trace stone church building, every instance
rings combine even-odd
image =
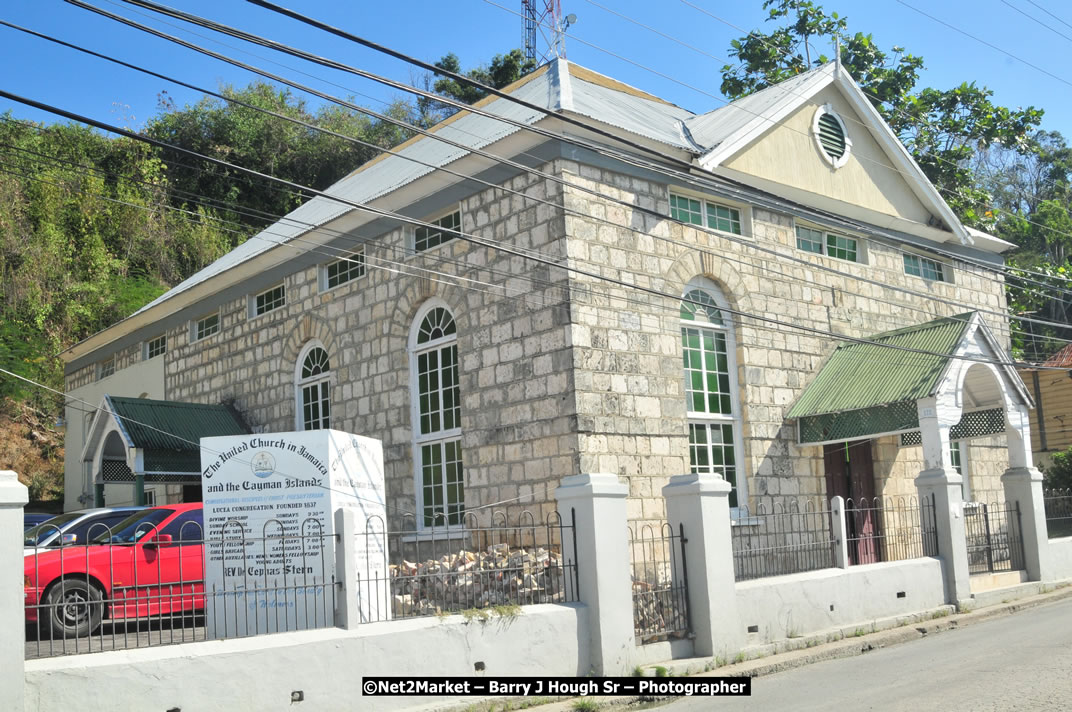
[[[911,495],[923,461],[915,402],[952,353],[968,338],[1000,361],[1009,345],[1000,255],[1011,245],[961,224],[844,69],[832,63],[701,115],[559,58],[503,90],[513,99],[492,96],[372,161],[144,308],[65,352],[67,403],[66,509],[88,503],[167,502],[199,495],[198,436],[332,427],[383,441],[390,510],[413,513],[418,526],[463,525],[464,513],[507,508],[549,510],[560,478],[579,473],[610,472],[629,482],[631,519],[662,519],[661,487],[672,474],[715,471],[733,484],[736,511],[763,501],[840,493],[856,496]],[[968,498],[1002,490],[998,478],[1008,465],[998,367],[980,360],[980,370],[960,381],[959,426],[942,430],[947,462],[962,470]]]

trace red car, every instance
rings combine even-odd
[[[38,624],[55,639],[92,635],[104,619],[121,620],[187,612],[201,612],[204,608],[203,584],[204,574],[203,513],[201,502],[161,506],[139,511],[85,546],[72,546],[27,557],[24,563],[26,621]]]

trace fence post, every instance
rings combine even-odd
[[[830,499],[833,534],[835,538],[835,563],[838,568],[845,569],[849,568],[850,564],[847,534],[847,516],[844,496],[835,496]]]
[[[919,501],[923,502],[926,498],[933,497],[938,556],[941,561],[947,602],[958,605],[969,602],[971,598],[969,572],[961,482],[961,476],[953,469],[936,468],[922,471],[915,481]],[[921,518],[924,511],[921,505]]]
[[[1007,506],[1019,502],[1021,513],[1021,529],[1019,533],[1023,544],[1024,564],[1029,579],[1033,581],[1049,581],[1055,578],[1049,555],[1049,546],[1041,472],[1033,467],[1014,467],[1005,471],[1001,478]]]
[[[336,598],[335,626],[347,630],[355,629],[361,623],[361,612],[358,600],[358,574],[356,560],[356,514],[352,509],[341,507],[334,512],[335,533],[337,537],[335,544],[335,578],[339,585]],[[385,605],[390,606],[392,602],[389,599]]]
[[[21,712],[24,708],[24,691],[25,623],[23,584],[20,575],[25,570],[20,537],[15,533],[23,531],[23,507],[29,501],[26,487],[19,482],[16,473],[11,471],[0,471],[0,580],[0,668],[0,709]]]
[[[630,565],[627,537],[626,499],[629,489],[613,474],[582,474],[563,478],[555,493],[559,515],[563,523],[574,522],[573,541],[564,536],[562,543],[564,551],[576,544],[579,598],[588,607],[591,669],[595,675],[620,675],[629,671],[635,645]]]
[[[686,541],[684,548],[688,571],[688,594],[695,654],[704,657],[722,653],[727,659],[740,648],[742,640],[737,608],[730,516],[728,501],[731,486],[729,482],[713,474],[686,474],[672,477],[662,491],[665,500],[668,521],[675,531],[683,523]]]

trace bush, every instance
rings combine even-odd
[[[1044,474],[1044,489],[1050,490],[1057,489],[1072,489],[1072,446],[1064,451],[1056,453],[1052,456],[1052,464],[1042,469]]]

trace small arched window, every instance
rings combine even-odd
[[[411,338],[414,452],[417,504],[422,528],[461,525],[464,512],[464,477],[461,443],[461,407],[456,326],[451,311],[432,302],[418,313]]]
[[[732,326],[728,315],[720,305],[725,301],[714,284],[705,279],[696,279],[686,289],[680,307],[681,331],[689,440],[690,468],[693,473],[708,473],[720,475],[731,484],[730,507],[747,504],[745,481],[740,464],[740,408],[737,394],[735,350]]]
[[[330,427],[330,361],[326,350],[318,343],[312,341],[299,355],[297,370],[297,430],[326,429]]]

